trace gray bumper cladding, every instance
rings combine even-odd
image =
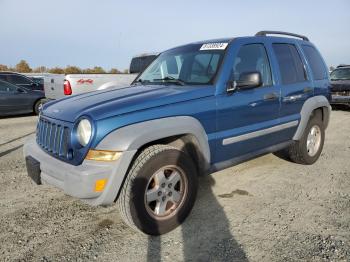
[[[107,205],[113,203],[117,196],[127,171],[127,169],[136,151],[125,151],[118,160],[110,162],[102,162],[85,160],[80,166],[74,166],[59,160],[45,153],[36,143],[35,138],[31,138],[24,146],[24,158],[31,157],[40,163],[40,175],[42,183],[52,185],[62,190],[68,195],[79,198],[92,205]],[[107,184],[102,192],[95,192],[95,185],[96,181],[102,179],[107,179]]]

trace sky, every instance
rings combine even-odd
[[[22,59],[26,60],[32,68],[43,65],[49,67],[75,65],[84,68],[99,66],[109,69],[113,67],[122,70],[128,68],[132,57],[138,54],[148,52],[160,52],[176,46],[196,41],[216,38],[254,35],[259,30],[277,30],[305,34],[316,45],[324,57],[328,66],[344,63],[350,64],[350,0],[295,0],[291,1],[275,0],[220,0],[202,1],[188,0],[168,1],[150,0],[146,1],[88,0],[0,0],[0,64],[14,66]]]

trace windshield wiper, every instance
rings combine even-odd
[[[183,80],[175,78],[171,76],[165,76],[167,77],[157,79],[153,79],[153,81],[168,81],[168,82],[170,81],[182,86],[184,86],[186,84]]]

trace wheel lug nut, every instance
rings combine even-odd
[[[172,192],[169,192],[168,195],[170,198],[172,196]]]
[[[170,189],[172,187],[172,183],[169,183],[168,186]]]
[[[162,199],[162,201],[165,201],[166,200],[166,196],[163,196]]]
[[[162,187],[164,188],[165,187],[165,183],[162,183],[161,186]]]
[[[158,193],[158,196],[161,196],[162,194],[162,192],[160,190]]]

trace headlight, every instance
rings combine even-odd
[[[82,146],[86,146],[89,142],[92,134],[92,127],[90,121],[87,119],[82,119],[79,123],[77,129],[77,137],[79,142]]]

